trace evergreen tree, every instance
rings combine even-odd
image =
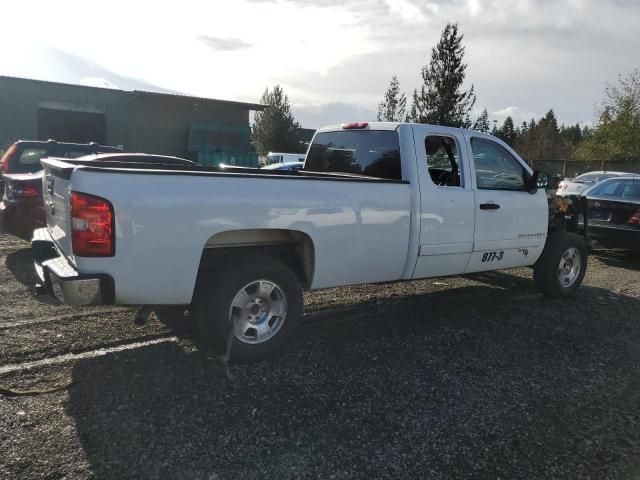
[[[276,85],[271,92],[267,87],[261,98],[261,103],[268,106],[265,111],[256,113],[252,134],[256,145],[256,149],[259,154],[264,155],[270,151],[294,153],[300,153],[305,149],[298,139],[297,132],[300,126],[295,120],[291,111],[288,98],[281,86]]]
[[[447,24],[442,33],[439,43],[432,49],[430,63],[422,68],[421,72],[423,83],[419,91],[414,91],[411,120],[417,123],[426,123],[461,127],[470,127],[469,114],[476,101],[473,85],[467,92],[462,90],[467,66],[463,61],[465,49],[462,45],[463,34],[458,34],[458,24]]]
[[[418,113],[417,110],[415,102],[411,105],[411,109],[407,116],[405,120],[407,122],[417,122]],[[417,90],[415,88],[413,93],[414,99],[417,94]]]
[[[558,126],[558,121],[552,108],[547,113],[538,123],[539,134],[537,140],[538,147],[539,151],[536,160],[560,160],[566,158],[566,154]]]
[[[513,120],[511,116],[507,116],[503,123],[502,127],[499,129],[498,136],[500,138],[504,141],[510,146],[514,146],[517,138],[516,136],[516,132]]]
[[[406,116],[406,98],[405,94],[400,92],[398,77],[394,75],[391,80],[389,87],[386,92],[383,100],[379,105],[377,119],[379,121],[400,122],[405,120]]]
[[[475,122],[472,128],[477,131],[484,133],[489,133],[491,129],[490,124],[488,113],[486,107]]]

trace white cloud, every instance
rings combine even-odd
[[[24,0],[3,5],[3,18],[29,18],[28,29],[23,22],[4,22],[0,31],[0,74],[79,82],[84,78],[96,77],[124,88],[133,81],[200,96],[257,101],[265,87],[281,83],[294,103],[331,106],[357,105],[369,112],[374,111],[392,75],[398,74],[403,90],[409,94],[420,83],[419,70],[428,60],[429,52],[447,21],[458,21],[466,45],[467,81],[475,86],[478,102],[502,120],[507,105],[518,105],[512,116],[539,116],[553,107],[561,122],[587,121],[592,117],[592,105],[599,100],[605,82],[638,66],[640,3],[634,0],[353,0],[346,2],[335,0],[209,1],[183,0],[178,4],[161,3],[151,9],[148,3],[111,0],[107,9],[82,0],[43,2]],[[69,66],[65,58],[83,59],[86,64],[80,69]],[[64,56],[44,54],[46,48],[61,52]],[[54,25],[73,25],[73,28],[58,28]],[[330,121],[332,113],[323,109]]]
[[[400,16],[405,22],[416,23],[424,22],[426,18],[421,9],[410,0],[384,0],[392,13]]]

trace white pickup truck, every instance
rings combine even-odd
[[[351,123],[319,129],[312,141],[302,171],[279,171],[168,165],[127,161],[127,155],[102,155],[90,161],[46,158],[43,188],[48,227],[36,231],[32,243],[38,276],[51,294],[66,304],[115,304],[189,307],[206,340],[218,346],[220,332],[234,332],[232,358],[241,361],[263,359],[278,352],[302,315],[303,290],[348,285],[436,277],[532,265],[536,285],[546,295],[561,297],[574,293],[582,281],[588,263],[584,238],[550,225],[546,191],[549,175],[533,171],[508,145],[489,135],[456,128],[404,123]]]

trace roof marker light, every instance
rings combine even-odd
[[[350,122],[348,123],[343,123],[342,126],[343,129],[363,129],[368,127],[368,122]]]

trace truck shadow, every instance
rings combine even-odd
[[[37,295],[35,287],[37,279],[34,269],[32,252],[30,248],[25,248],[13,252],[7,255],[5,261],[5,265],[16,281],[29,289],[35,299],[42,303],[53,305],[58,305],[58,301],[47,295]]]
[[[96,478],[298,478],[302,476],[325,478],[424,477],[430,470],[447,479],[473,474],[480,477],[533,477],[554,476],[550,468],[577,468],[602,478],[616,465],[619,444],[639,445],[640,429],[620,429],[631,418],[637,418],[640,390],[637,369],[640,358],[639,300],[597,288],[583,287],[575,300],[559,301],[514,295],[512,283],[532,289],[531,282],[500,272],[473,276],[480,284],[436,292],[359,303],[356,310],[346,308],[307,317],[286,354],[273,361],[232,367],[237,383],[226,381],[214,367],[203,368],[198,355],[178,343],[166,343],[79,361],[73,369],[74,386],[70,391],[66,411],[73,418],[84,452]]]
[[[33,257],[30,248],[25,248],[12,252],[6,256],[5,265],[17,281],[26,286],[32,287],[36,281],[36,277],[33,268]]]
[[[599,249],[591,252],[592,255],[595,256],[604,263],[609,266],[619,267],[631,270],[640,271],[640,252],[634,252],[627,250],[611,250]]]

